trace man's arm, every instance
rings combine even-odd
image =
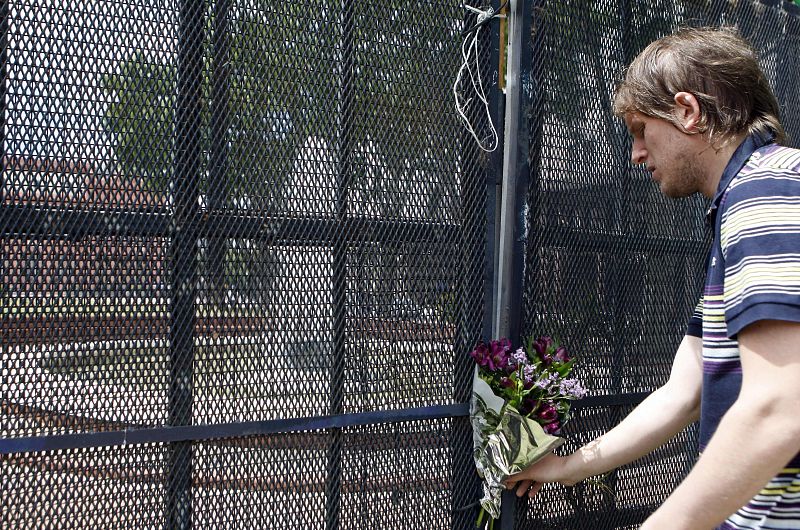
[[[758,321],[744,328],[738,336],[743,375],[741,394],[721,421],[716,432],[692,472],[641,529],[709,529],[717,526],[751,499],[800,451],[800,417],[797,413],[800,402],[800,323],[777,321]]]
[[[531,497],[539,490],[544,482],[557,482],[571,486],[587,477],[600,474],[633,461],[655,450],[699,418],[700,396],[702,381],[702,341],[699,337],[685,336],[677,351],[668,382],[650,395],[638,406],[615,428],[566,457],[550,455],[506,480],[506,484],[509,489],[517,486],[517,495],[521,496],[527,491]]]

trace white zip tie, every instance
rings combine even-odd
[[[487,152],[492,152],[496,150],[499,144],[498,134],[493,123],[488,100],[482,82],[478,49],[478,45],[480,30],[485,26],[481,23],[490,18],[506,16],[495,11],[491,6],[485,10],[468,5],[464,5],[465,8],[477,14],[477,22],[478,26],[473,32],[474,34],[471,39],[465,38],[462,43],[462,54],[463,62],[457,73],[456,79],[453,88],[453,93],[457,112],[464,122],[467,130],[473,137],[481,149]],[[474,91],[485,109],[490,131],[488,145],[484,145],[483,141],[478,137],[466,114],[466,109],[473,98],[464,99],[459,92],[458,88],[461,83],[465,69],[469,74],[471,84]],[[474,53],[474,65],[470,64]]]

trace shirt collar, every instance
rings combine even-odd
[[[716,192],[707,211],[706,218],[708,223],[713,226],[713,222],[715,218],[717,209],[724,193],[731,181],[741,170],[754,152],[762,147],[771,143],[774,141],[774,135],[771,131],[767,133],[756,132],[747,136],[743,142],[737,147],[723,172]]]

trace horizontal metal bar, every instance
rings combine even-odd
[[[710,241],[685,238],[675,238],[632,235],[628,233],[604,233],[597,231],[558,226],[554,220],[538,230],[547,233],[549,240],[558,242],[557,247],[567,250],[576,249],[583,253],[590,252],[603,252],[618,255],[622,254],[647,253],[655,255],[704,255],[708,248]]]
[[[458,240],[459,227],[454,224],[396,220],[389,221],[362,217],[347,218],[344,222],[321,218],[264,217],[219,213],[199,216],[192,225],[198,236],[208,238],[236,238],[258,240],[274,245],[325,246],[339,240],[354,242],[391,242],[397,244],[418,241],[440,241],[444,243]],[[168,237],[170,228],[169,215],[162,211],[123,212],[76,210],[5,205],[0,208],[0,236],[23,238],[53,238],[71,240],[92,236]],[[705,240],[673,239],[661,237],[647,237],[633,238],[624,234],[606,234],[560,226],[553,220],[544,229],[565,246],[580,248],[582,252],[647,252],[659,254],[702,252],[708,247]]]
[[[255,436],[300,431],[319,430],[388,423],[468,416],[470,405],[463,403],[428,407],[302,418],[173,427],[128,428],[120,430],[84,433],[7,438],[0,439],[0,454],[6,454],[134,444],[161,443]],[[576,401],[573,406],[579,408],[635,405],[644,400],[650,392],[643,392],[619,395],[593,396]]]
[[[237,238],[263,240],[268,243],[310,246],[331,244],[336,241],[400,243],[418,241],[438,241],[447,242],[456,241],[460,230],[458,224],[435,223],[413,220],[386,220],[363,217],[348,217],[342,221],[331,218],[253,217],[214,213],[206,217],[201,233],[204,237],[215,238]]]
[[[608,395],[590,396],[574,402],[573,407],[578,408],[600,407],[617,406],[635,405],[640,403],[649,396],[651,392],[639,392],[635,393],[630,393],[615,395]]]
[[[20,237],[24,238],[47,237],[63,239],[77,239],[88,236],[138,236],[147,237],[167,235],[169,227],[169,216],[166,212],[144,211],[96,211],[62,208],[44,208],[32,206],[10,205],[0,205],[0,234],[4,237]]]
[[[468,403],[427,407],[303,418],[172,427],[132,428],[114,431],[36,436],[0,439],[0,454],[8,454],[97,447],[120,446],[132,444],[163,443],[257,436],[262,435],[370,425],[468,416]]]
[[[313,246],[330,244],[338,240],[357,242],[385,242],[398,243],[420,241],[434,241],[449,242],[457,240],[460,228],[456,223],[435,223],[418,220],[385,220],[363,217],[348,217],[343,223],[332,218],[273,216],[249,216],[238,213],[212,212],[201,214],[187,224],[202,238],[236,238],[260,240],[268,244]],[[1,205],[0,210],[0,236],[23,238],[52,238],[72,240],[90,236],[166,237],[170,235],[170,213],[164,208],[154,211],[127,212],[86,210],[15,205]]]

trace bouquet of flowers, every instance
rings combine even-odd
[[[470,354],[477,364],[474,378],[470,412],[473,431],[473,454],[478,472],[483,480],[483,496],[480,502],[482,508],[479,526],[485,512],[495,519],[499,518],[503,480],[547,455],[565,442],[557,436],[570,417],[571,401],[583,397],[587,392],[578,380],[569,376],[575,363],[568,351],[551,337],[528,338],[523,347],[514,350],[509,339],[492,340],[487,344],[481,341]]]

